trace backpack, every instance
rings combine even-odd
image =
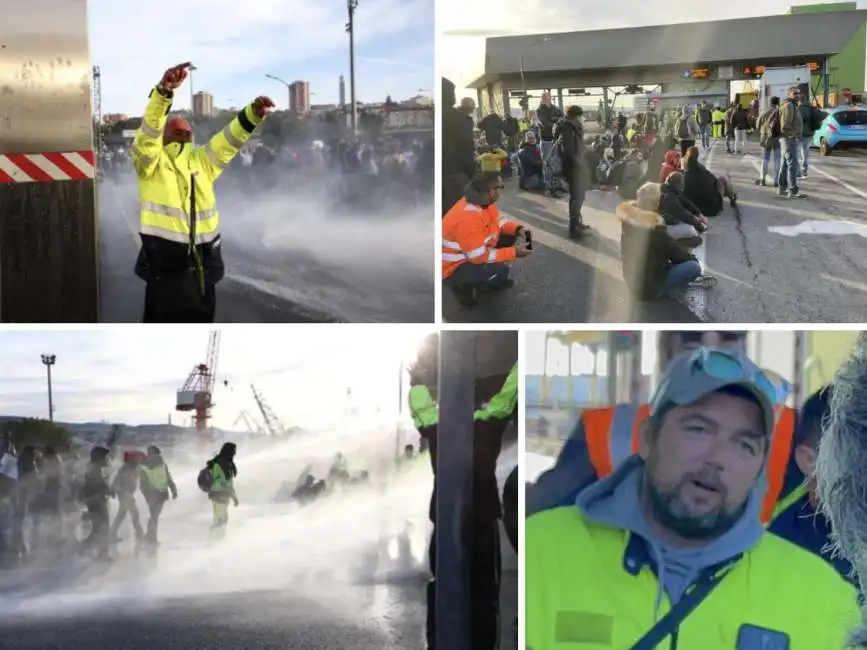
[[[678,121],[677,126],[677,130],[678,138],[682,140],[687,140],[691,139],[691,134],[689,129],[688,118],[681,117]]]
[[[779,108],[774,108],[768,116],[765,128],[765,134],[767,138],[777,138],[781,137],[781,131],[780,112]]]
[[[210,492],[213,482],[213,477],[209,467],[205,466],[198,474],[197,481],[198,486],[202,491],[206,493]]]

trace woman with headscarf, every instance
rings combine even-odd
[[[213,513],[213,521],[212,530],[223,534],[228,522],[228,505],[230,500],[236,508],[239,504],[234,487],[234,480],[237,475],[237,468],[234,461],[237,449],[234,443],[228,442],[223,444],[219,453],[213,458],[207,462],[206,466],[210,473],[211,483],[208,495],[212,503]]]

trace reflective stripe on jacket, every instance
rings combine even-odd
[[[162,492],[168,491],[169,485],[169,479],[167,466],[164,464],[152,468],[144,466],[141,467],[142,475],[147,481],[149,485],[157,491]]]
[[[641,425],[649,416],[649,404],[643,404],[637,407],[626,403],[612,407],[585,409],[581,415],[588,453],[598,478],[605,478],[627,457],[638,452]],[[762,508],[761,519],[766,525],[773,519],[783,487],[787,466],[789,461],[796,418],[796,410],[783,406],[778,415],[778,420],[773,433],[767,463],[767,478],[768,488]]]
[[[647,559],[635,550],[647,547],[626,531],[589,522],[574,505],[538,513],[526,520],[523,551],[525,560],[525,620],[526,647],[535,650],[553,650],[557,648],[629,649],[672,607]],[[766,531],[754,547],[746,551],[714,589],[678,627],[675,639],[666,639],[657,648],[688,650],[733,650],[737,648],[779,647],[788,650],[839,650],[846,646],[847,633],[858,621],[857,593],[824,560]]]
[[[191,225],[189,213],[191,201],[191,177],[195,175],[196,245],[214,242],[220,235],[220,226],[213,183],[237,154],[241,146],[249,140],[255,128],[263,120],[254,115],[252,106],[247,106],[224,128],[212,137],[204,147],[194,148],[188,143],[175,159],[166,152],[163,143],[163,132],[172,101],[153,89],[139,129],[132,146],[133,162],[139,181],[140,219],[140,233],[183,245],[189,245]]]
[[[503,218],[495,204],[483,207],[469,203],[465,198],[461,198],[449,211],[442,221],[442,279],[449,278],[463,263],[483,264],[497,262],[509,262],[516,259],[516,247],[496,248],[501,234],[511,236],[516,235],[519,225]]]

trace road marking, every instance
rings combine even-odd
[[[777,234],[789,237],[795,237],[801,235],[830,235],[845,236],[854,235],[867,238],[867,225],[838,220],[834,221],[820,220],[808,220],[793,226],[769,227],[768,231]]]
[[[867,192],[861,190],[855,187],[830,173],[829,173],[814,164],[809,167],[809,170],[817,172],[824,177],[837,183],[859,197],[867,199]]]

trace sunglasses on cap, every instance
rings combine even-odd
[[[733,351],[705,347],[695,350],[692,354],[691,363],[694,371],[703,373],[715,379],[732,383],[747,382],[755,386],[774,406],[781,406],[790,395],[792,387],[789,382],[776,373],[761,369],[752,370],[746,367],[743,355]]]

